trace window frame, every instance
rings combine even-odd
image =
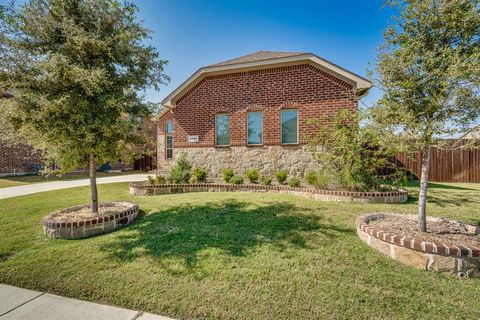
[[[281,145],[298,145],[299,143],[299,110],[295,108],[287,108],[289,109],[284,109],[280,110],[280,141]],[[283,120],[282,116],[284,111],[296,111],[297,117],[297,123],[296,142],[288,143],[284,143],[283,140]]]
[[[246,115],[246,144],[249,146],[262,146],[264,143],[264,117],[262,109],[257,111],[248,111]],[[260,113],[261,115],[261,142],[259,143],[249,143],[249,139],[248,130],[249,123],[248,118],[250,114],[254,114],[255,113]]]
[[[173,160],[173,132],[174,128],[173,124],[173,120],[170,120],[166,122],[165,127],[165,159],[168,160]],[[171,147],[168,147],[168,138],[171,138]],[[171,125],[171,132],[168,131],[168,127],[170,123]],[[168,156],[169,150],[171,151],[171,157]]]
[[[216,114],[215,115],[215,121],[214,128],[215,126],[214,135],[214,143],[215,147],[230,147],[231,141],[231,123],[230,118],[231,120],[230,114],[226,112],[221,112]],[[219,116],[227,116],[228,118],[228,144],[218,144],[218,123],[217,121]]]

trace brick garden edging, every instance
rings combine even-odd
[[[295,195],[307,198],[325,201],[338,201],[372,203],[399,203],[406,202],[408,198],[408,191],[402,190],[387,192],[358,192],[331,190],[326,190],[310,188],[303,188],[301,187],[295,188],[287,186],[268,186],[253,184],[234,185],[232,184],[212,184],[208,183],[198,184],[169,184],[151,185],[145,182],[135,182],[129,184],[129,188],[130,194],[142,196],[174,193],[197,192],[213,192],[236,191],[266,192]]]
[[[112,202],[108,203],[101,203],[100,207],[116,205],[121,205],[128,206],[128,209],[121,211],[113,212],[110,214],[97,217],[92,216],[91,218],[73,222],[57,221],[52,218],[55,215],[73,212],[91,206],[87,204],[60,210],[47,215],[43,220],[44,232],[47,237],[57,239],[75,239],[87,237],[110,232],[123,226],[130,224],[138,215],[138,205],[127,202]]]
[[[480,277],[480,248],[471,246],[454,245],[450,245],[439,242],[428,242],[421,239],[410,237],[402,237],[379,229],[369,225],[370,221],[381,219],[386,215],[395,213],[370,213],[358,217],[356,221],[357,232],[360,238],[371,247],[400,262],[420,269],[451,273],[464,277]],[[468,231],[473,235],[480,234],[480,228],[472,225],[466,225]],[[427,217],[427,221],[440,221],[441,218]],[[402,215],[413,218],[413,215]]]

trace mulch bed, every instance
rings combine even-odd
[[[421,232],[417,230],[417,223],[418,219],[409,218],[398,215],[385,215],[385,218],[370,221],[369,224],[379,230],[385,231],[403,237],[410,236],[428,242],[432,242],[434,241],[443,243],[447,245],[457,245],[472,246],[480,248],[480,234],[475,234],[469,231],[466,224],[459,222],[455,222],[444,219],[437,221],[427,221],[427,232]]]
[[[50,220],[61,222],[73,222],[86,220],[88,219],[101,217],[111,215],[112,213],[121,212],[129,209],[129,206],[117,204],[116,205],[104,206],[99,206],[98,210],[98,214],[93,215],[90,207],[86,207],[70,212],[66,212],[55,214],[50,217]]]

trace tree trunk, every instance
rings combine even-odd
[[[422,162],[420,182],[420,186],[418,208],[418,230],[422,232],[427,232],[426,219],[426,199],[428,183],[428,179],[430,158],[430,146],[425,146],[422,150]]]
[[[98,195],[96,181],[96,163],[95,159],[93,155],[90,156],[89,167],[90,186],[91,190],[91,207],[92,213],[93,215],[98,214]]]

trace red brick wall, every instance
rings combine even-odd
[[[280,110],[293,108],[298,109],[299,123],[299,138],[301,144],[303,135],[314,133],[315,129],[305,123],[311,118],[317,118],[327,114],[334,114],[344,107],[352,111],[357,110],[357,103],[349,94],[352,88],[349,84],[326,73],[313,66],[307,64],[300,65],[206,77],[176,102],[176,107],[173,111],[174,123],[174,148],[215,146],[215,114],[220,113],[230,113],[230,146],[246,146],[246,119],[248,111],[263,111],[263,133],[264,145],[277,145],[281,144]],[[158,126],[159,134],[163,133],[167,119],[172,117],[171,112],[159,119]],[[199,135],[199,143],[187,143],[187,135]],[[159,155],[163,154],[163,150],[159,150]]]
[[[33,148],[28,145],[22,144],[16,144],[12,145],[4,142],[0,142],[0,174],[9,174],[15,172],[31,172],[35,171],[37,165],[41,163],[41,159],[39,154],[33,150]]]

